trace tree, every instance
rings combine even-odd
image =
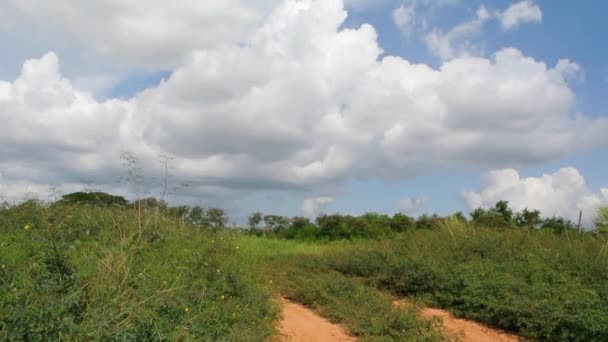
[[[306,227],[311,224],[310,220],[308,218],[304,217],[293,217],[291,220],[293,228],[298,230]]]
[[[198,225],[204,226],[209,224],[209,220],[205,213],[204,209],[200,206],[196,206],[191,208],[187,214],[186,219],[189,224]]]
[[[465,223],[469,222],[462,211],[458,211],[451,216],[458,221]]]
[[[575,230],[576,228],[573,222],[569,220],[562,217],[551,217],[553,218],[548,218],[542,221],[541,229],[546,229],[551,230],[558,234],[561,234],[569,230]]]
[[[157,199],[153,197],[148,197],[146,198],[142,198],[137,200],[133,202],[133,204],[135,208],[148,210],[155,209],[160,211],[164,211],[168,208],[168,204],[166,201]]]
[[[289,224],[290,220],[287,218],[282,216],[276,215],[267,215],[263,217],[263,219],[265,224],[268,229],[279,229],[286,228]]]
[[[187,220],[187,216],[191,209],[189,206],[178,206],[176,207],[171,207],[167,209],[166,215],[170,218],[182,224],[186,222]]]
[[[503,218],[505,222],[510,223],[512,223],[513,219],[513,212],[509,207],[509,202],[507,201],[501,201],[497,202],[494,209],[493,210],[497,213]]]
[[[514,218],[515,223],[518,227],[525,228],[537,228],[542,224],[542,220],[540,216],[540,211],[536,210],[531,211],[526,208],[522,211],[517,213]]]
[[[251,229],[257,228],[258,225],[262,222],[263,218],[263,214],[260,212],[254,212],[249,216],[248,221],[249,225]]]
[[[78,204],[94,206],[113,207],[125,207],[128,205],[128,201],[124,197],[116,196],[102,192],[76,192],[64,195],[63,195],[57,204]]]
[[[393,215],[390,225],[391,230],[395,231],[396,232],[404,232],[415,227],[415,220],[407,215],[400,213],[396,213],[398,214]]]
[[[486,210],[482,208],[478,208],[471,212],[472,222],[475,226],[497,228],[510,228],[515,227],[513,211],[509,207],[509,201],[500,201],[496,203],[495,207],[489,210]],[[533,212],[528,212],[532,215],[528,218],[532,219]]]
[[[228,218],[225,211],[221,209],[217,208],[211,208],[207,210],[207,213],[208,221],[211,226],[217,228],[223,228],[228,221]]]
[[[434,214],[430,216],[426,214],[423,214],[417,219],[416,224],[416,228],[419,229],[431,229],[438,228],[443,220],[441,217],[436,214]]]

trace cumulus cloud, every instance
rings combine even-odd
[[[256,27],[280,0],[256,1],[226,0],[220,1],[209,0],[195,1],[164,1],[160,0],[140,1],[105,0],[101,1],[58,0],[51,2],[43,0],[5,0],[0,5],[0,12],[12,13],[22,19],[23,26],[31,29],[52,30],[64,36],[70,37],[85,47],[118,60],[147,66],[164,68],[175,66],[190,52],[198,48],[211,48],[226,44],[237,44],[245,34]]]
[[[497,13],[497,16],[504,30],[511,30],[524,23],[540,23],[542,20],[542,12],[540,7],[532,0],[526,0],[513,3],[503,12]]]
[[[444,32],[436,28],[425,35],[424,40],[430,52],[444,60],[448,60],[459,56],[463,56],[474,54],[478,54],[479,50],[478,46],[471,42],[470,38],[479,34],[484,24],[492,18],[485,6],[481,5],[476,12],[475,16],[472,20],[459,24],[447,32]]]
[[[406,6],[405,4],[401,4],[401,5],[393,10],[392,14],[393,22],[399,29],[402,33],[409,37],[414,24],[415,8],[414,4]]]
[[[333,202],[335,200],[331,197],[315,197],[313,198],[308,198],[303,201],[301,209],[302,214],[306,217],[313,219],[319,216],[322,212],[325,206]]]
[[[500,49],[490,58],[459,55],[435,68],[383,53],[375,29],[368,23],[353,29],[341,27],[348,13],[340,0],[286,0],[240,42],[216,36],[219,42],[191,52],[174,70],[168,79],[130,99],[97,100],[61,74],[58,57],[52,53],[26,62],[20,75],[13,81],[0,81],[0,163],[5,183],[28,181],[34,184],[68,184],[85,177],[110,187],[122,172],[118,155],[125,149],[142,159],[142,172],[154,173],[158,154],[171,154],[174,178],[192,180],[190,190],[196,194],[235,196],[243,192],[267,189],[318,191],[354,178],[406,178],[432,168],[465,165],[472,167],[539,164],[565,155],[577,149],[606,145],[607,120],[570,115],[575,97],[567,82],[580,69],[576,63],[562,59],[554,67],[533,59],[514,49]],[[483,21],[488,12],[480,8],[476,20]]]
[[[420,214],[426,211],[428,207],[428,199],[424,198],[406,198],[398,203],[398,210],[401,212],[412,215]]]
[[[540,210],[542,214],[548,217],[555,216],[563,216],[575,222],[578,220],[579,212],[583,211],[583,222],[587,228],[591,226],[599,207],[608,205],[608,188],[603,188],[596,192],[592,192],[588,187],[584,178],[575,168],[569,167],[560,170],[552,174],[545,174],[539,177],[522,178],[515,169],[503,169],[490,172],[483,177],[481,192],[464,191],[461,195],[470,209],[481,207],[493,207],[498,201],[505,200],[509,201],[512,208],[518,211],[525,209]]]

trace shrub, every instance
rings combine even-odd
[[[125,207],[128,205],[128,201],[124,197],[111,195],[103,192],[76,192],[62,196],[62,199],[56,202],[56,204],[61,205],[75,205],[73,204],[107,207]]]
[[[595,222],[597,232],[603,235],[608,235],[608,208],[601,208],[598,212]]]
[[[401,213],[396,213],[398,214],[393,215],[392,219],[390,223],[390,228],[395,232],[404,232],[411,229],[415,227],[415,220],[412,218],[408,216]]]

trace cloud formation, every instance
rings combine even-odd
[[[457,25],[445,33],[441,30],[436,28],[425,33],[423,39],[429,51],[434,55],[440,58],[444,61],[457,57],[466,56],[475,56],[482,55],[482,49],[478,43],[474,42],[472,38],[481,35],[484,25],[490,21],[495,20],[499,21],[504,31],[511,30],[524,23],[538,23],[542,21],[542,12],[539,6],[532,0],[526,0],[515,3],[512,3],[505,11],[496,11],[493,15],[483,4],[478,8],[474,17],[470,20]],[[408,30],[401,30],[409,36],[410,29],[407,25],[411,16],[408,16],[409,12],[403,10],[403,5],[399,8],[397,8],[393,14],[394,20],[398,27],[404,26]],[[405,24],[399,25],[396,14],[400,14],[401,19]]]
[[[301,209],[302,215],[307,218],[314,219],[318,217],[326,206],[335,200],[331,197],[315,197],[313,198],[308,198],[303,201]]]
[[[540,23],[542,20],[542,12],[540,7],[532,0],[526,0],[513,3],[503,12],[498,12],[496,15],[500,22],[502,27],[505,31],[513,29],[524,23]]]
[[[445,33],[436,28],[425,35],[424,40],[430,52],[444,60],[448,60],[459,56],[463,56],[479,54],[479,49],[475,44],[471,42],[470,38],[480,33],[484,24],[492,18],[485,6],[481,5],[478,9],[474,18],[469,21],[461,23]]]
[[[595,193],[589,189],[584,178],[575,168],[569,167],[560,170],[552,174],[545,174],[539,177],[522,178],[515,169],[503,169],[490,172],[483,177],[481,192],[464,191],[462,196],[470,210],[480,207],[489,208],[499,201],[506,200],[510,202],[510,206],[518,212],[526,208],[533,210],[540,210],[545,217],[558,216],[564,216],[574,222],[578,222],[579,212],[583,210],[583,222],[585,226],[591,227],[596,214],[599,207],[608,205],[608,188],[603,188]]]
[[[398,203],[398,210],[403,213],[411,215],[415,215],[424,213],[428,208],[428,199],[424,198],[406,198]]]
[[[412,4],[407,6],[405,4],[401,4],[401,5],[393,10],[392,15],[393,21],[399,30],[408,37],[410,36],[412,29],[414,25],[415,14],[416,10],[415,9],[415,5]]]
[[[125,149],[141,159],[143,173],[153,174],[158,168],[158,154],[172,154],[174,178],[192,180],[191,195],[236,196],[244,192],[271,189],[313,192],[355,178],[410,178],[431,168],[465,165],[475,168],[538,164],[558,158],[578,149],[606,145],[607,120],[570,115],[575,96],[567,81],[581,69],[576,63],[564,59],[551,67],[512,48],[499,50],[490,58],[456,56],[435,69],[425,64],[414,64],[401,57],[384,55],[374,28],[366,24],[354,29],[341,28],[347,14],[340,0],[286,0],[239,42],[219,36],[217,42],[191,52],[178,64],[168,79],[128,100],[115,99],[99,100],[77,87],[60,73],[59,57],[52,53],[26,62],[19,77],[13,81],[0,81],[0,164],[6,185],[19,181],[52,185],[70,184],[83,177],[111,188],[122,172],[119,154]],[[476,20],[486,20],[487,10],[479,9]]]
[[[109,0],[100,1],[58,0],[50,2],[43,0],[5,0],[0,5],[0,12],[10,13],[19,18],[25,27],[47,31],[54,31],[75,41],[85,48],[120,61],[157,68],[171,68],[177,65],[194,49],[212,48],[227,44],[238,44],[247,32],[256,28],[271,9],[278,4],[280,0],[250,1],[233,0],[165,1],[161,0],[135,1]]]

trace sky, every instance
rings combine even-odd
[[[539,209],[547,216],[559,215],[575,220],[582,209],[587,226],[598,207],[608,204],[608,50],[603,44],[608,27],[602,16],[608,9],[604,2],[463,0],[204,0],[200,1],[122,0],[7,0],[0,2],[0,170],[0,197],[10,202],[32,197],[51,199],[71,191],[100,190],[130,197],[161,195],[165,181],[169,184],[168,202],[225,208],[234,222],[242,222],[251,211],[313,217],[321,213],[401,212],[414,216],[429,213],[446,214],[492,206],[499,200],[509,200],[513,209]]]

